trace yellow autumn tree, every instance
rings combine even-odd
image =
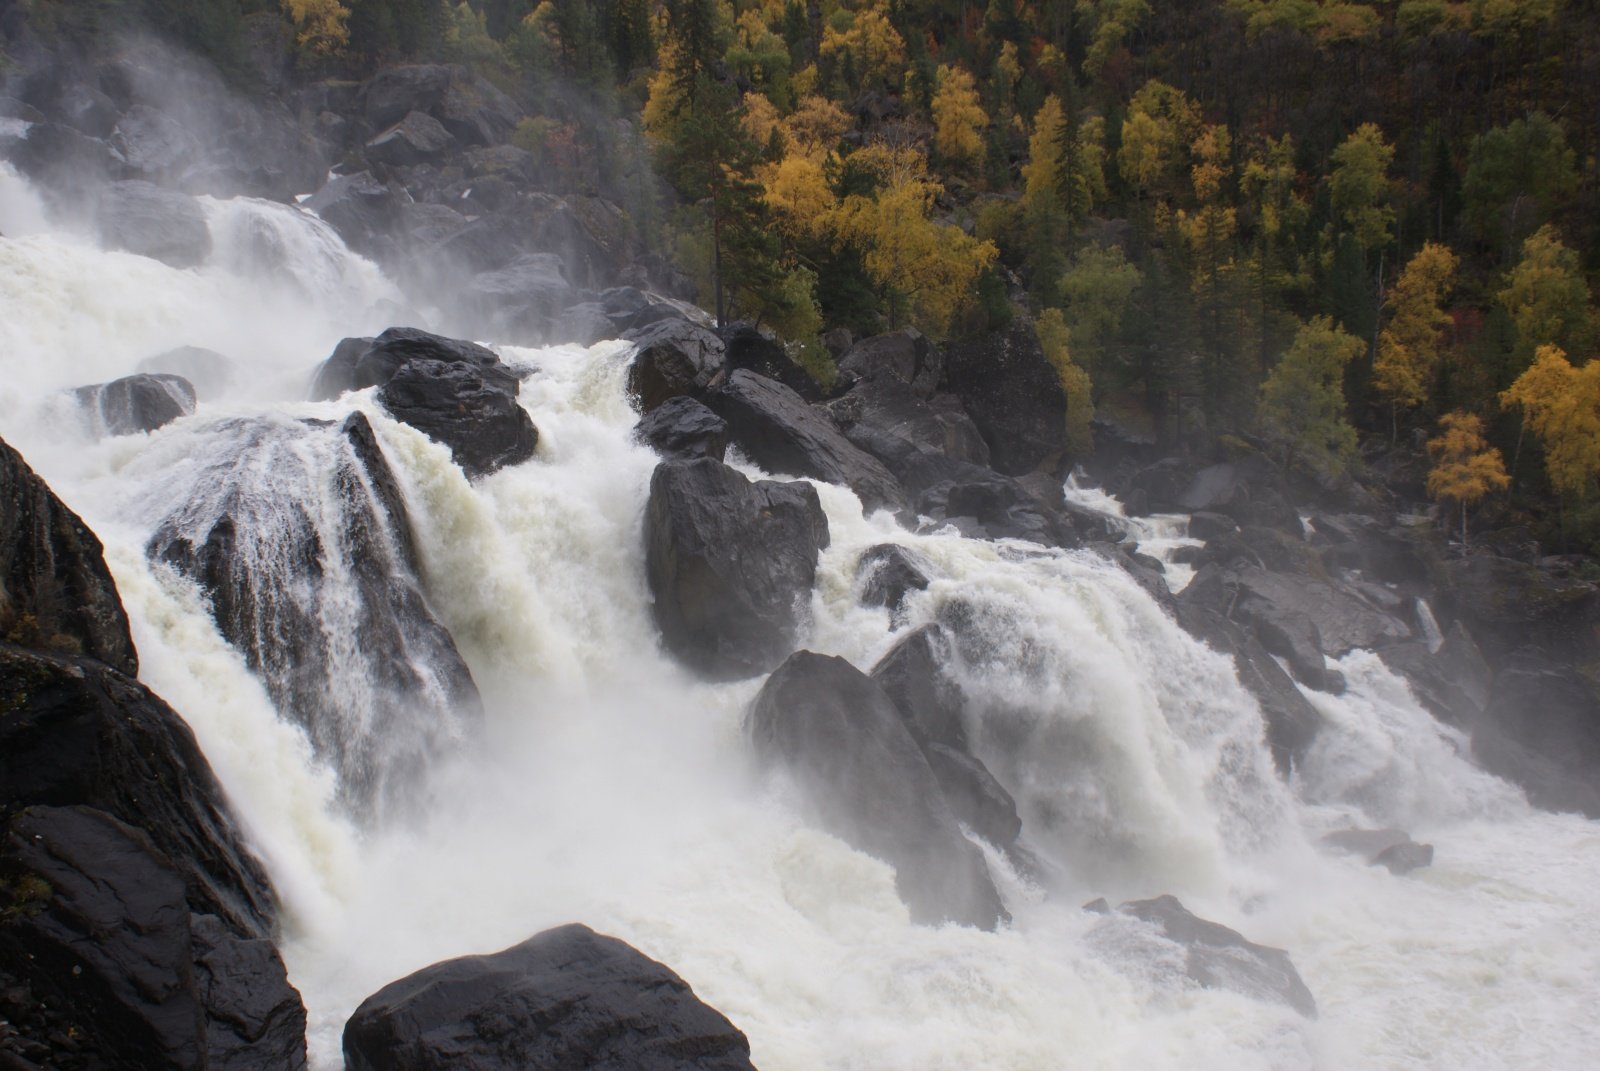
[[[1065,423],[1069,451],[1074,459],[1082,459],[1092,452],[1091,424],[1094,414],[1090,376],[1087,371],[1073,360],[1070,348],[1070,334],[1062,312],[1056,308],[1048,308],[1040,315],[1036,325],[1036,331],[1044,354],[1054,368],[1067,399]]]
[[[972,75],[962,68],[942,65],[937,70],[937,89],[932,99],[932,112],[935,125],[934,148],[939,157],[944,161],[970,171],[978,169],[982,164],[984,152],[983,132],[989,120],[981,105]]]
[[[1575,369],[1558,346],[1546,345],[1539,347],[1532,365],[1499,397],[1503,406],[1520,408],[1526,425],[1538,436],[1544,448],[1546,471],[1552,487],[1561,494],[1583,497],[1591,491],[1600,475],[1600,362],[1591,361]]]
[[[838,202],[826,170],[837,160],[836,148],[853,121],[836,103],[814,95],[801,101],[794,113],[775,122],[786,147],[782,158],[755,169],[765,203],[773,210],[777,228],[790,238],[805,236],[820,239],[829,237]]]
[[[1459,506],[1462,543],[1467,541],[1467,509],[1491,492],[1507,489],[1510,482],[1499,450],[1489,446],[1484,436],[1482,420],[1476,415],[1455,411],[1440,418],[1441,434],[1428,442],[1427,447],[1434,464],[1427,477],[1426,486],[1430,497],[1456,502]]]
[[[351,11],[336,0],[283,0],[283,7],[297,31],[297,43],[303,48],[316,54],[331,55],[342,51],[349,39],[347,21]]]
[[[993,263],[999,251],[993,243],[968,236],[959,227],[932,219],[929,214],[942,187],[928,176],[926,160],[919,149],[879,142],[859,151],[851,161],[876,176],[881,185],[874,195],[851,194],[836,213],[837,238],[860,249],[868,274],[889,299],[891,326],[898,322],[903,309],[913,323],[932,337],[943,338],[956,311],[968,300],[978,276]]]
[[[882,8],[874,4],[849,16],[847,27],[841,30],[830,24],[825,28],[820,46],[820,54],[825,59],[842,60],[848,53],[862,85],[896,86],[905,63],[905,42]]]
[[[1452,284],[1459,259],[1446,247],[1429,241],[1405,266],[1387,301],[1392,316],[1381,333],[1374,367],[1373,388],[1391,407],[1392,437],[1397,435],[1397,411],[1402,408],[1411,409],[1425,402],[1440,356],[1442,334],[1450,319],[1441,305]]]
[[[1177,173],[1187,147],[1193,142],[1201,126],[1200,110],[1182,91],[1152,78],[1132,97],[1121,131],[1121,144],[1117,156],[1118,169],[1125,181],[1134,186],[1139,196],[1159,189],[1165,181]]]

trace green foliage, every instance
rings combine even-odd
[[[1522,258],[1507,276],[1506,285],[1496,296],[1510,315],[1516,331],[1515,357],[1524,366],[1541,346],[1554,345],[1569,353],[1587,353],[1595,340],[1596,318],[1576,253],[1562,243],[1554,228],[1546,225],[1522,243]]]
[[[1332,207],[1337,219],[1353,233],[1363,249],[1371,250],[1388,243],[1391,238],[1395,215],[1390,199],[1390,181],[1387,174],[1394,155],[1394,148],[1386,142],[1380,129],[1375,124],[1367,123],[1361,126],[1334,151],[1332,158],[1333,169],[1329,179]]]
[[[1461,189],[1467,218],[1478,235],[1501,242],[1509,250],[1550,218],[1558,206],[1576,190],[1579,184],[1575,153],[1569,147],[1562,126],[1541,111],[1488,131],[1472,139]]]
[[[1073,360],[1069,345],[1069,330],[1059,309],[1047,309],[1039,317],[1036,328],[1042,351],[1056,371],[1067,401],[1065,416],[1066,437],[1071,458],[1080,459],[1089,455],[1093,448],[1091,427],[1094,411],[1089,373]]]
[[[1092,375],[1098,376],[1102,367],[1116,357],[1121,346],[1124,320],[1144,278],[1138,267],[1128,261],[1120,247],[1090,244],[1079,250],[1061,279],[1060,286],[1065,305],[1064,316],[1080,361]]]
[[[1324,474],[1341,473],[1355,453],[1356,433],[1346,418],[1342,384],[1345,367],[1366,348],[1362,342],[1334,325],[1328,317],[1319,317],[1302,326],[1289,350],[1261,386],[1258,416],[1263,435],[1281,449],[1286,468],[1301,462]]]

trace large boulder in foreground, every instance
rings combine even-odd
[[[138,663],[127,620],[115,584],[105,564],[101,543],[83,521],[57,498],[17,452],[0,439],[0,640],[38,649],[85,654],[131,676],[138,672]]]
[[[647,576],[654,599],[653,612],[666,647],[689,666],[716,680],[749,677],[769,670],[792,650],[799,625],[807,616],[820,550],[829,544],[828,524],[814,487],[801,482],[751,481],[712,458],[659,464],[652,478],[645,522]]]
[[[765,762],[785,767],[796,778],[825,827],[856,847],[895,866],[897,888],[915,921],[931,925],[949,921],[992,930],[1007,916],[980,850],[964,837],[935,774],[895,704],[878,684],[843,659],[798,651],[772,674],[751,706],[747,721],[757,754]]]
[[[1124,902],[1117,910],[1156,926],[1166,938],[1186,948],[1186,973],[1202,987],[1228,989],[1258,999],[1286,1004],[1310,1019],[1317,1016],[1316,1001],[1285,951],[1255,944],[1230,928],[1194,915],[1175,896],[1163,895],[1147,900]]]
[[[349,1071],[521,1071],[525,1069],[608,1069],[634,1071],[753,1071],[747,1038],[721,1014],[698,999],[688,984],[668,968],[618,940],[575,924],[552,929],[494,955],[468,956],[436,964],[389,984],[363,1002],[346,1024],[342,1045]]]
[[[706,404],[728,423],[731,441],[756,463],[771,472],[807,476],[848,487],[858,495],[867,511],[883,508],[900,509],[907,503],[899,484],[881,462],[849,441],[825,411],[811,407],[800,395],[784,385],[740,368],[705,396]]]

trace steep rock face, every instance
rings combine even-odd
[[[62,504],[15,450],[0,440],[0,640],[61,652],[82,653],[132,676],[139,666],[127,622],[116,587],[105,565],[100,542],[77,515]]]
[[[1521,784],[1534,804],[1558,811],[1574,811],[1600,819],[1600,785],[1596,784],[1596,771],[1600,769],[1600,709],[1591,684],[1572,666],[1530,649],[1515,653],[1496,676],[1482,717],[1472,726],[1472,753],[1486,768]]]
[[[905,385],[917,397],[925,399],[931,396],[937,388],[944,371],[944,356],[927,338],[913,328],[906,328],[860,340],[854,343],[838,362],[840,383],[849,387],[864,381],[878,383],[894,382]]]
[[[653,1071],[752,1071],[746,1037],[723,1016],[698,999],[681,977],[622,942],[575,924],[547,931],[500,953],[444,961],[388,985],[362,1003],[345,1026],[343,1048],[350,1071],[444,1071],[468,1067],[482,1071],[519,1071],[530,1068]]]
[[[1021,475],[1039,468],[1057,467],[1066,452],[1065,416],[1067,400],[1053,367],[1045,357],[1031,323],[1018,319],[1009,329],[950,345],[945,359],[945,383],[948,390],[959,398],[989,444],[994,469],[1008,475]]]
[[[551,340],[556,323],[564,309],[581,298],[570,282],[562,258],[553,252],[523,253],[503,267],[475,275],[462,290],[462,299],[472,315],[488,323],[498,337],[526,344],[543,344]]]
[[[964,837],[936,776],[891,698],[871,679],[844,660],[801,651],[791,656],[767,681],[749,709],[748,724],[757,754],[766,762],[784,766],[796,777],[825,827],[857,847],[894,865],[897,888],[917,922],[932,924],[950,921],[991,930],[1007,917],[980,851]]]
[[[829,544],[828,526],[814,488],[805,483],[754,482],[713,459],[659,464],[653,475],[645,520],[646,570],[654,600],[653,612],[667,648],[687,664],[712,678],[727,679],[754,675],[770,669],[791,651],[798,628],[807,615],[820,550]]]
[[[34,998],[67,1010],[78,1053],[92,1053],[113,1068],[165,1067],[201,1071],[242,1071],[265,1067],[305,1068],[305,1013],[297,992],[287,982],[281,960],[268,937],[245,934],[216,916],[194,913],[182,877],[143,831],[93,808],[36,806],[8,820],[0,850],[0,869],[9,898],[0,928],[0,955],[18,967]]]
[[[731,441],[755,462],[771,472],[811,477],[850,487],[860,498],[866,510],[902,508],[906,500],[896,480],[880,462],[851,443],[839,430],[825,411],[810,407],[801,396],[781,384],[742,369],[732,372],[724,383],[707,393],[705,403],[728,423]]]
[[[781,383],[797,393],[808,402],[817,402],[823,399],[822,388],[805,370],[791,360],[781,344],[748,321],[739,321],[718,329],[717,333],[724,342],[726,349],[726,363],[730,370],[745,369],[764,377]]]
[[[366,419],[355,413],[341,425],[265,418],[225,420],[208,429],[207,457],[173,489],[174,499],[146,549],[150,557],[174,567],[202,587],[222,634],[240,650],[283,713],[303,723],[317,752],[339,771],[343,796],[356,809],[406,802],[434,754],[456,747],[475,727],[479,700],[470,672],[423,596],[410,522],[398,486]]]
[[[179,418],[193,413],[196,406],[196,390],[189,381],[178,375],[141,373],[106,383],[77,388],[73,394],[89,416],[95,432],[102,435],[122,435],[153,431]]]

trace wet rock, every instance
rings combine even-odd
[[[434,159],[448,152],[454,145],[454,138],[437,120],[423,112],[413,111],[366,143],[367,159],[392,166],[405,166]]]
[[[926,563],[916,554],[897,544],[878,544],[863,552],[855,566],[855,578],[861,589],[861,605],[885,607],[890,610],[892,620],[899,616],[903,600],[913,590],[926,590],[930,582]]]
[[[788,769],[802,786],[825,827],[862,850],[894,865],[897,887],[916,921],[930,925],[950,921],[992,930],[1007,917],[980,851],[964,838],[932,770],[891,698],[874,681],[843,660],[802,651],[791,656],[767,681],[749,709],[748,723],[758,757]]]
[[[1252,943],[1236,931],[1192,914],[1173,896],[1165,895],[1147,900],[1124,902],[1116,910],[1157,926],[1165,936],[1186,949],[1188,975],[1203,987],[1229,989],[1257,999],[1284,1003],[1311,1019],[1318,1015],[1315,1000],[1284,951]]]
[[[122,175],[124,166],[119,154],[105,142],[58,123],[34,123],[10,150],[11,163],[54,203],[75,208],[82,205],[107,182]]]
[[[547,332],[551,344],[566,343],[589,346],[597,342],[615,337],[616,331],[611,319],[600,304],[592,302],[583,302],[564,309],[555,318]]]
[[[691,460],[704,457],[722,461],[728,438],[726,422],[700,403],[686,396],[678,396],[669,399],[643,416],[633,432],[636,440],[649,445],[666,460]]]
[[[196,391],[189,381],[178,375],[142,373],[105,383],[78,388],[72,393],[88,415],[97,435],[125,435],[153,431],[179,418],[194,413],[197,401]]]
[[[653,474],[645,522],[646,572],[654,599],[653,612],[666,648],[689,666],[714,679],[733,679],[767,672],[792,650],[800,623],[806,619],[820,550],[829,544],[827,522],[814,488],[805,483],[751,482],[718,461],[662,462]]]
[[[1190,517],[1187,534],[1195,539],[1209,540],[1221,535],[1233,533],[1238,530],[1238,524],[1232,518],[1222,514],[1200,511],[1193,513]]]
[[[726,363],[729,370],[745,369],[763,377],[779,382],[794,391],[808,402],[817,402],[823,399],[823,389],[805,370],[791,360],[781,344],[748,321],[738,321],[716,331],[726,346]]]
[[[912,443],[920,451],[986,469],[990,460],[989,448],[959,399],[947,393],[923,399],[909,385],[892,377],[866,378],[828,406],[829,411],[857,444],[878,456],[878,451],[855,437],[860,433],[870,433],[875,439],[886,436]],[[906,487],[914,495],[943,479],[955,477],[953,469],[942,475],[932,475]],[[890,455],[879,458],[897,472]]]
[[[225,393],[234,379],[233,363],[225,355],[201,347],[184,346],[145,358],[136,366],[140,373],[173,375],[188,381],[192,386],[197,398],[213,399]]]
[[[98,223],[101,240],[108,248],[119,249],[156,259],[178,268],[194,267],[204,262],[211,252],[212,241],[203,210],[194,198],[141,181],[115,182],[104,191],[98,210]]]
[[[305,1012],[269,939],[242,937],[214,916],[191,914],[183,878],[144,832],[92,807],[34,806],[8,821],[0,853],[9,920],[0,930],[0,956],[19,967],[38,998],[67,1007],[75,1048],[116,1065],[188,1069],[305,1068]],[[201,966],[226,961],[232,973],[222,978]]]
[[[1408,842],[1391,846],[1378,853],[1372,861],[1376,865],[1381,865],[1396,875],[1406,875],[1417,869],[1431,866],[1434,854],[1433,845]]]
[[[136,104],[119,118],[110,138],[111,144],[121,155],[131,173],[137,177],[158,183],[174,183],[185,173],[201,150],[198,140],[180,121],[167,113],[143,104]]]
[[[1067,401],[1054,368],[1045,357],[1031,323],[1020,318],[1007,329],[949,345],[945,358],[945,386],[961,401],[988,443],[994,469],[1008,475],[1020,475],[1038,468],[1055,468],[1066,454],[1065,414]]]
[[[1600,600],[1596,585],[1531,564],[1496,555],[1474,554],[1444,564],[1445,594],[1444,607],[1466,622],[1472,633],[1491,649],[1510,651],[1527,644],[1537,644],[1558,651],[1566,649],[1576,635],[1584,634]]]
[[[848,487],[857,494],[868,512],[882,508],[898,509],[906,505],[902,491],[892,475],[877,460],[851,443],[823,411],[810,407],[798,394],[781,384],[745,370],[736,370],[719,386],[707,393],[705,403],[728,422],[731,441],[756,463],[771,472],[807,476]]]
[[[392,66],[379,72],[361,88],[359,102],[367,120],[374,129],[385,129],[413,112],[429,113],[438,107],[453,79],[450,68],[440,65],[419,65]]]
[[[1008,848],[1016,842],[1023,825],[1013,798],[980,760],[969,754],[938,743],[929,743],[924,749],[924,754],[940,785],[953,814],[974,833],[996,847]]]
[[[904,715],[910,732],[923,744],[940,744],[958,752],[967,752],[968,744],[963,715],[964,699],[960,688],[946,669],[955,655],[948,635],[941,625],[929,624],[908,633],[871,669],[871,677]]]
[[[1397,875],[1403,875],[1431,865],[1434,851],[1432,845],[1416,843],[1405,831],[1391,828],[1339,830],[1324,836],[1321,842],[1339,850],[1360,856],[1373,865],[1381,865]]]
[[[454,459],[468,477],[475,479],[530,459],[536,451],[539,435],[528,413],[518,404],[516,394],[496,378],[469,364],[414,358],[402,364],[376,394],[376,399],[392,416],[449,447]]]
[[[673,317],[639,325],[636,316],[622,337],[638,346],[628,372],[628,391],[642,413],[648,413],[671,397],[699,394],[723,368],[725,345],[714,332],[684,320],[675,308]]]
[[[1495,677],[1484,715],[1472,728],[1472,754],[1487,769],[1521,785],[1535,805],[1558,811],[1573,811],[1600,819],[1600,789],[1595,776],[1600,767],[1600,703],[1593,685],[1573,667],[1533,648],[1517,651]]]
[[[114,582],[105,564],[101,543],[83,521],[57,498],[14,449],[0,439],[0,641],[63,653],[82,653],[131,676],[138,673],[138,663],[127,620]]]
[[[345,1062],[352,1071],[436,1071],[465,1067],[493,1071],[533,1068],[624,1068],[657,1071],[752,1071],[747,1038],[722,1015],[698,999],[683,978],[622,942],[577,924],[544,932],[501,953],[443,961],[390,984],[363,1002],[346,1024],[343,1043]]]
[[[341,799],[355,812],[403,811],[422,799],[427,770],[470,738],[478,725],[479,701],[475,684],[450,635],[432,614],[423,593],[416,547],[401,490],[365,417],[356,412],[339,425],[271,418],[219,420],[197,439],[196,465],[171,487],[173,498],[145,551],[199,584],[221,633],[244,657],[283,715],[302,724],[317,756],[338,771]]]

